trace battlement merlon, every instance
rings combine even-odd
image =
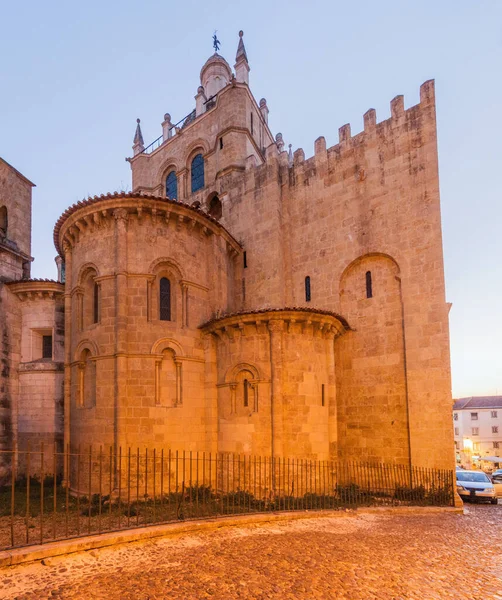
[[[375,109],[370,109],[363,115],[364,130],[355,135],[351,135],[351,124],[345,124],[339,128],[339,143],[326,149],[326,142],[323,136],[319,137],[315,142],[314,156],[306,159],[303,149],[297,149],[294,154],[293,167],[311,166],[311,163],[327,158],[328,153],[335,153],[341,158],[355,146],[359,147],[364,144],[366,139],[377,134],[384,134],[388,143],[395,140],[402,135],[402,125],[422,118],[422,123],[427,122],[434,128],[434,135],[436,123],[435,116],[435,84],[433,78],[423,83],[420,87],[420,103],[405,110],[404,101],[404,96],[399,95],[392,99],[390,103],[391,117],[378,123]],[[408,129],[416,129],[416,126]]]

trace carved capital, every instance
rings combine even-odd
[[[276,319],[268,321],[268,327],[271,332],[280,332],[284,330],[284,324],[285,324],[284,320]]]
[[[70,242],[67,238],[65,238],[62,245],[65,258],[72,250],[72,246]]]
[[[123,208],[118,208],[113,211],[113,216],[117,223],[122,221],[125,225],[126,224],[128,219],[128,213],[127,209]]]

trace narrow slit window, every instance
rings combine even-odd
[[[310,276],[306,276],[305,279],[305,298],[306,302],[310,302],[311,300],[311,287]]]
[[[224,145],[223,143],[223,139],[221,136],[219,139],[219,145],[220,149],[223,149]]]
[[[163,277],[160,280],[159,308],[160,306],[159,314],[160,320],[167,321],[171,321],[171,284],[168,278]]]
[[[3,237],[7,237],[8,221],[8,215],[6,206],[1,206],[0,209],[0,235]]]
[[[322,384],[321,389],[321,401],[323,408],[325,405],[325,384]]]
[[[94,282],[93,295],[93,323],[98,323],[99,319],[99,287],[98,283]]]
[[[244,390],[243,398],[244,396],[244,407],[248,407],[249,405],[249,393],[248,389],[249,387],[249,383],[247,379],[244,379],[243,384],[244,388],[243,392]]]
[[[371,271],[367,271],[366,274],[366,296],[367,298],[371,298],[373,297],[372,284],[372,276]]]
[[[42,341],[42,358],[45,359],[52,359],[52,335],[44,335]]]
[[[253,114],[251,111],[250,116],[251,132],[251,134],[254,134],[253,117]]]
[[[246,268],[247,268],[247,254],[245,250],[243,253],[243,267]]]

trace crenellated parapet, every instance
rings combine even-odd
[[[416,150],[432,140],[424,130],[428,124],[432,125],[435,133],[435,99],[434,80],[428,80],[420,86],[420,103],[405,110],[404,96],[398,95],[390,103],[391,118],[378,122],[375,109],[370,109],[363,115],[364,130],[353,136],[350,124],[344,124],[339,129],[339,142],[327,149],[325,138],[321,136],[314,143],[314,155],[306,160],[304,150],[300,148],[289,154],[283,150],[283,144],[276,145],[276,151],[267,151],[266,158],[268,163],[279,160],[281,171],[285,174],[289,168],[300,178],[290,177],[290,184],[294,185],[301,180],[301,173],[314,171],[323,163],[328,162],[330,170],[339,168],[344,170],[343,178],[347,177],[349,164],[353,165],[352,173],[357,181],[364,181],[365,177],[364,167],[360,165],[368,148],[376,144],[384,147],[382,159],[390,160],[402,152],[405,147]]]

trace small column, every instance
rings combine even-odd
[[[57,266],[58,275],[57,280],[60,284],[65,282],[65,273],[64,262],[61,256],[60,257],[59,255],[55,257],[55,261]]]
[[[218,402],[217,379],[217,363],[216,340],[212,334],[206,334],[204,338],[205,381],[205,394],[206,436],[206,441],[209,452],[217,452],[218,448]]]
[[[268,118],[269,110],[267,104],[266,98],[262,98],[260,101],[259,106],[261,114],[266,124],[267,123],[268,125]]]
[[[156,358],[155,361],[155,404],[160,406],[161,402],[160,378],[162,362],[162,358]]]
[[[284,443],[283,442],[283,364],[283,341],[284,321],[279,319],[269,321],[268,326],[270,333],[270,356],[271,378],[271,450],[273,458],[283,456]]]
[[[183,391],[182,382],[182,362],[179,360],[175,360],[176,372],[176,406],[182,405],[183,401],[182,395]]]
[[[230,387],[230,395],[231,399],[230,403],[231,407],[231,414],[235,414],[236,412],[236,395],[237,383],[231,383],[229,387]]]
[[[85,382],[85,363],[81,362],[78,365],[79,381],[78,385],[79,385],[78,391],[79,395],[78,406],[80,407],[84,407],[85,401],[85,392],[84,388]]]
[[[188,324],[188,286],[185,284],[181,284],[182,300],[182,327],[185,328]]]
[[[326,351],[328,371],[328,382],[326,394],[328,417],[328,427],[329,441],[328,454],[327,458],[330,460],[336,460],[338,457],[338,441],[337,418],[336,383],[335,357],[334,348],[334,344],[335,336],[333,332],[328,332],[326,336]]]
[[[205,103],[207,99],[204,91],[204,87],[203,86],[199,86],[197,91],[197,95],[195,96],[196,106],[196,115],[197,117],[202,114],[205,110]]]
[[[116,266],[115,289],[116,312],[115,317],[115,333],[116,337],[115,346],[115,427],[114,451],[117,455],[122,442],[123,422],[122,424],[123,406],[126,396],[127,360],[126,354],[127,350],[127,229],[128,213],[125,208],[114,209],[113,215],[115,222],[115,262]]]
[[[162,124],[163,138],[164,142],[171,138],[173,134],[173,126],[171,122],[171,117],[169,113],[164,114],[164,120]]]
[[[65,323],[65,353],[64,376],[64,450],[70,449],[71,439],[71,355],[72,300],[71,294],[72,282],[72,250],[71,246],[68,242],[64,242],[63,247],[66,269],[66,277],[64,299],[65,313],[64,317]],[[68,461],[64,460],[63,486],[71,486],[70,473],[68,470]]]

